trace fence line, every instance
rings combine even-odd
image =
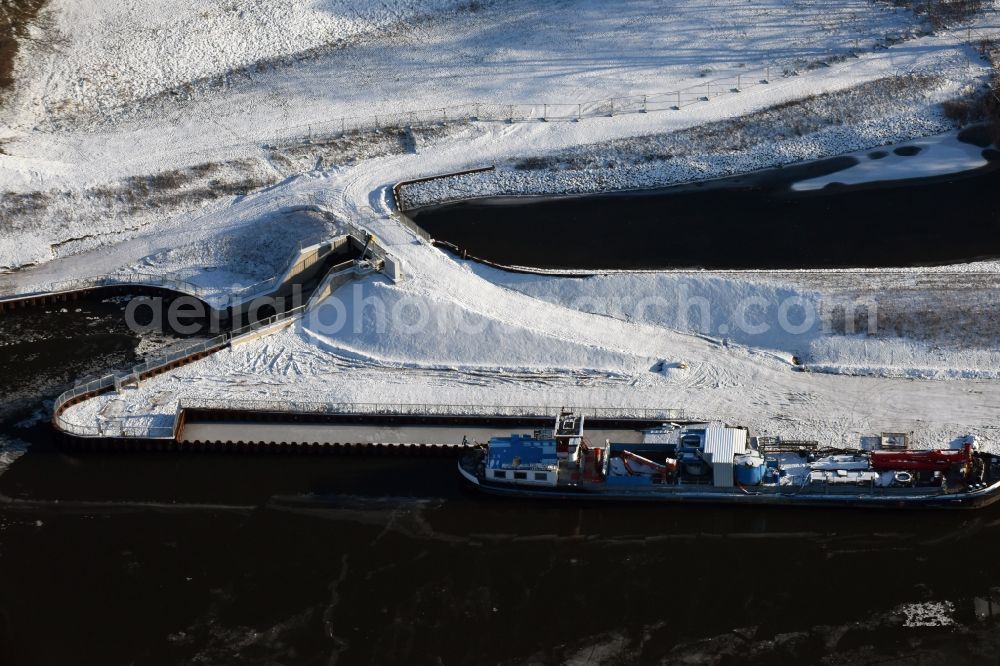
[[[772,74],[779,69],[768,66],[763,68],[706,80],[672,91],[621,96],[579,102],[497,103],[470,102],[438,107],[388,113],[341,117],[334,120],[290,126],[272,136],[272,141],[276,143],[287,142],[304,138],[308,141],[373,130],[398,129],[446,124],[450,122],[495,122],[512,123],[536,121],[579,121],[584,119],[681,109],[726,94],[739,92],[747,88],[770,83]],[[783,69],[780,75],[784,77],[793,75]]]
[[[576,102],[501,103],[468,102],[438,107],[387,113],[340,117],[336,119],[289,126],[271,137],[275,143],[328,138],[374,130],[411,128],[446,124],[450,122],[575,122],[591,118],[666,111],[675,111],[728,94],[737,93],[756,86],[770,84],[774,78],[791,78],[799,75],[798,71],[787,66],[771,65],[710,79],[670,91],[652,92]],[[975,29],[967,27],[965,44],[976,47],[975,38],[981,42],[993,40]],[[862,50],[857,39],[846,53],[855,57]],[[837,57],[843,61],[844,53]]]

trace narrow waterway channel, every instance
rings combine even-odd
[[[653,191],[559,197],[485,198],[420,208],[407,214],[432,237],[474,257],[502,265],[550,269],[649,269],[694,268],[718,269],[881,268],[927,266],[1000,258],[1000,200],[992,194],[1000,190],[1000,166],[994,150],[982,150],[991,161],[981,168],[945,176],[845,185],[832,184],[819,190],[795,191],[794,184],[855,167],[854,158],[841,158]],[[921,154],[902,152],[893,159],[922,160]],[[876,150],[869,161],[885,159]]]

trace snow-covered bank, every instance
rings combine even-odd
[[[986,163],[979,147],[955,141],[952,122],[945,117],[939,103],[959,94],[967,67],[961,62],[949,76],[909,75],[888,77],[793,102],[786,102],[755,112],[670,133],[647,135],[574,147],[554,154],[518,158],[496,164],[496,170],[410,184],[400,188],[403,208],[416,208],[459,199],[505,196],[575,194],[662,187],[680,183],[728,176],[825,157],[875,149],[904,149],[904,145],[927,152],[903,163],[902,156],[852,171],[839,181],[841,171],[803,186],[817,188],[829,182],[859,182],[934,175],[975,168]]]
[[[362,40],[328,49],[317,32],[301,31],[308,57],[273,67],[284,41],[264,39],[249,68],[242,47],[227,51],[226,21],[209,20],[174,52],[168,40],[204,3],[179,2],[164,34],[147,33],[155,48],[122,54],[121,80],[97,79],[93,88],[50,58],[24,64],[38,69],[12,117],[0,163],[0,186],[26,208],[19,218],[4,215],[4,257],[10,265],[59,257],[38,267],[5,276],[4,290],[43,284],[55,277],[126,270],[145,261],[151,270],[182,272],[203,263],[243,276],[255,255],[244,241],[273,211],[311,202],[369,229],[404,266],[404,281],[391,285],[372,277],[354,292],[341,290],[310,320],[125,390],[74,406],[67,415],[88,423],[122,417],[140,422],[168,421],[184,396],[320,401],[639,406],[671,407],[748,426],[755,431],[852,446],[860,435],[885,430],[912,431],[921,444],[937,445],[972,432],[988,445],[998,444],[995,420],[1000,384],[987,380],[927,381],[799,372],[791,358],[826,369],[887,368],[902,376],[919,367],[993,373],[996,323],[986,318],[982,338],[951,337],[933,323],[906,319],[906,307],[893,313],[905,334],[858,337],[821,329],[799,337],[780,327],[779,310],[763,312],[773,337],[739,337],[731,306],[756,296],[768,302],[853,295],[862,284],[833,273],[799,279],[723,276],[604,276],[578,281],[549,278],[522,284],[455,262],[392,218],[391,184],[401,180],[496,163],[506,191],[589,191],[703,178],[928,136],[950,128],[937,104],[983,82],[988,69],[965,43],[965,33],[924,34],[920,20],[905,10],[853,0],[819,6],[790,0],[676,0],[667,7],[651,0],[628,0],[609,6],[595,0],[495,3],[407,3],[416,13],[432,8],[427,19],[367,23]],[[672,111],[554,122],[452,124],[429,136],[407,131],[358,134],[351,145],[264,148],[283,129],[344,116],[447,106],[456,102],[569,102],[673,89],[714,76],[769,66],[782,73],[771,82]],[[635,316],[638,301],[684,285],[707,290],[713,330],[703,333],[656,304]],[[988,317],[993,302],[983,294],[963,313],[961,299],[983,285],[964,272],[970,286],[958,292],[946,281],[915,284],[908,304],[947,287],[956,300],[943,316]],[[303,0],[273,19],[275,33],[348,3]],[[116,50],[94,30],[96,42],[79,63],[95,69]],[[135,177],[166,187],[129,198],[121,192]],[[217,41],[204,73],[186,69],[189,60]],[[308,224],[277,227],[289,244],[312,232]],[[132,60],[163,51],[163,76]],[[144,197],[180,197],[180,207],[142,207]],[[214,180],[224,196],[185,199],[185,188],[212,190]],[[79,203],[81,212],[67,223],[32,227],[28,220],[60,220]],[[199,244],[218,242],[221,233],[233,237],[233,246],[205,252]],[[198,165],[217,165],[224,176],[187,172]],[[233,7],[278,12],[250,0],[235,0]],[[36,247],[21,248],[9,239],[32,234]],[[156,177],[177,171],[184,186]],[[208,76],[176,86],[173,76]],[[239,68],[239,76],[216,76],[226,67]],[[124,7],[112,2],[100,22]],[[156,94],[173,85],[180,94]]]
[[[302,331],[320,347],[341,355],[354,355],[399,365],[430,365],[446,367],[493,366],[500,368],[558,371],[562,369],[602,370],[611,373],[628,373],[636,371],[636,360],[615,350],[548,335],[539,331],[528,322],[505,322],[463,307],[443,294],[413,292],[389,283],[382,277],[372,277],[350,286],[349,295],[343,290],[308,314]],[[646,370],[657,359],[649,358],[638,362]]]

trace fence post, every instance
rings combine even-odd
[[[375,128],[378,129],[379,129],[379,123],[378,116],[376,113],[374,116],[374,120]]]
[[[642,113],[647,113],[647,95],[643,95],[642,100]]]
[[[582,104],[577,104],[578,108],[577,119],[578,121],[582,119]]]
[[[510,105],[509,114],[509,122],[513,123],[514,119],[514,105]]]
[[[614,98],[611,98],[610,103],[610,116],[614,118]]]
[[[474,107],[474,116],[472,120],[474,120],[478,121],[480,118],[480,106],[477,102]]]
[[[543,114],[542,119],[543,121],[547,121],[547,104],[543,104]]]
[[[346,118],[342,116],[341,121],[341,135],[343,135],[347,132],[345,132],[346,124]]]

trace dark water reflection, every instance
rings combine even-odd
[[[469,495],[458,486],[452,460],[423,458],[159,456],[69,456],[46,445],[40,427],[37,446],[0,478],[0,491],[16,500],[2,511],[0,558],[6,574],[0,600],[7,628],[8,663],[326,663],[336,654],[345,663],[560,663],[594,650],[608,657],[594,663],[648,663],[687,643],[687,651],[711,653],[738,628],[763,664],[788,655],[812,661],[828,653],[827,643],[848,655],[859,649],[887,654],[912,641],[935,641],[939,654],[960,654],[990,641],[989,622],[974,613],[1000,585],[998,570],[1000,512],[990,509],[977,513],[864,513],[841,511],[572,506],[509,502]],[[954,628],[904,628],[900,605],[931,601],[951,604],[944,617],[974,633],[958,641]],[[774,648],[772,638],[785,634],[790,643]]]
[[[73,455],[56,448],[46,422],[23,428],[6,421],[3,434],[34,443],[0,478],[0,664],[321,664],[644,663],[698,656],[705,663],[776,663],[788,660],[867,663],[916,651],[932,660],[977,663],[998,648],[990,598],[1000,592],[1000,510],[965,513],[864,513],[845,511],[593,506],[509,502],[466,494],[449,459],[190,455]],[[945,627],[905,627],[907,604],[944,604]],[[95,345],[106,353],[119,354],[118,345]],[[48,372],[42,356],[33,375]]]
[[[648,192],[552,198],[482,199],[421,208],[407,214],[436,239],[447,242],[473,256],[504,265],[559,269],[656,269],[660,268],[773,269],[859,267],[902,267],[947,264],[1000,257],[1000,200],[993,194],[1000,190],[1000,161],[983,168],[951,176],[853,186],[830,186],[815,192],[792,192],[791,184],[846,167],[837,159]]]

